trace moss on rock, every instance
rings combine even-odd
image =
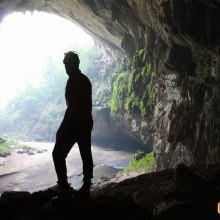
[[[127,86],[128,72],[120,72],[116,77],[116,79],[113,85],[113,89],[112,98],[110,102],[110,107],[112,116],[113,115],[115,115],[119,109],[123,109],[124,103],[125,97],[126,99],[127,91]]]
[[[154,96],[155,92],[154,83],[154,72],[152,69],[151,64],[148,64],[146,60],[146,52],[147,54],[146,48],[136,52],[133,57],[131,70],[129,75],[128,72],[124,72],[118,73],[116,77],[114,82],[113,87],[112,97],[110,103],[111,115],[115,116],[119,110],[125,110],[128,114],[133,115],[140,115],[143,117],[147,116],[148,112],[151,111],[154,104]]]

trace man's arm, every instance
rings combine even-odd
[[[68,80],[67,83],[65,91],[65,97],[67,108],[69,106],[69,102],[67,92]]]

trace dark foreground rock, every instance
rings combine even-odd
[[[140,175],[134,178],[128,179],[118,183],[112,183],[106,184],[101,187],[94,186],[90,200],[81,200],[73,199],[70,203],[55,204],[51,205],[50,201],[52,197],[56,196],[57,192],[57,187],[52,187],[46,190],[32,193],[26,192],[4,192],[0,198],[0,208],[1,220],[26,220],[83,219],[136,219],[183,220],[188,220],[203,219],[216,220],[220,218],[217,212],[217,205],[220,200],[220,166],[213,166],[187,167],[183,164],[179,164],[175,169],[171,169]]]

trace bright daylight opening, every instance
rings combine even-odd
[[[36,11],[34,12],[18,13],[14,13],[6,17],[0,25],[0,58],[1,62],[0,69],[0,106],[2,107],[6,104],[8,100],[15,96],[19,92],[23,90],[28,84],[35,86],[40,83],[43,71],[47,61],[49,58],[56,59],[62,64],[63,53],[69,50],[77,50],[93,45],[93,39],[81,29],[69,21],[57,16]],[[82,60],[82,67],[84,64]]]
[[[66,108],[65,95],[65,88],[68,77],[63,64],[64,53],[71,50],[79,53],[81,71],[90,78],[91,82],[97,81],[97,49],[94,43],[93,38],[86,33],[71,22],[57,16],[34,11],[36,12],[16,13],[7,16],[0,25],[0,193],[9,190],[27,190],[31,192],[53,186],[57,181],[52,158],[52,152],[54,145],[56,132],[62,120]],[[94,164],[94,181],[98,181],[103,175],[106,176],[114,174],[127,165],[133,153],[116,150],[106,150],[102,147],[93,144],[92,148]],[[73,148],[67,158],[68,175],[71,183],[75,187],[79,187],[82,180],[82,163],[77,146]]]

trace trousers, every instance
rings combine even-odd
[[[93,161],[91,147],[91,134],[93,123],[94,122],[92,122],[85,126],[70,124],[63,121],[60,126],[57,132],[55,145],[52,153],[55,169],[57,176],[59,185],[64,187],[68,185],[67,176],[66,157],[67,159],[68,154],[75,143],[77,143],[78,144],[81,157],[83,166],[83,173],[84,179],[83,177],[84,182],[90,182],[93,177]]]

